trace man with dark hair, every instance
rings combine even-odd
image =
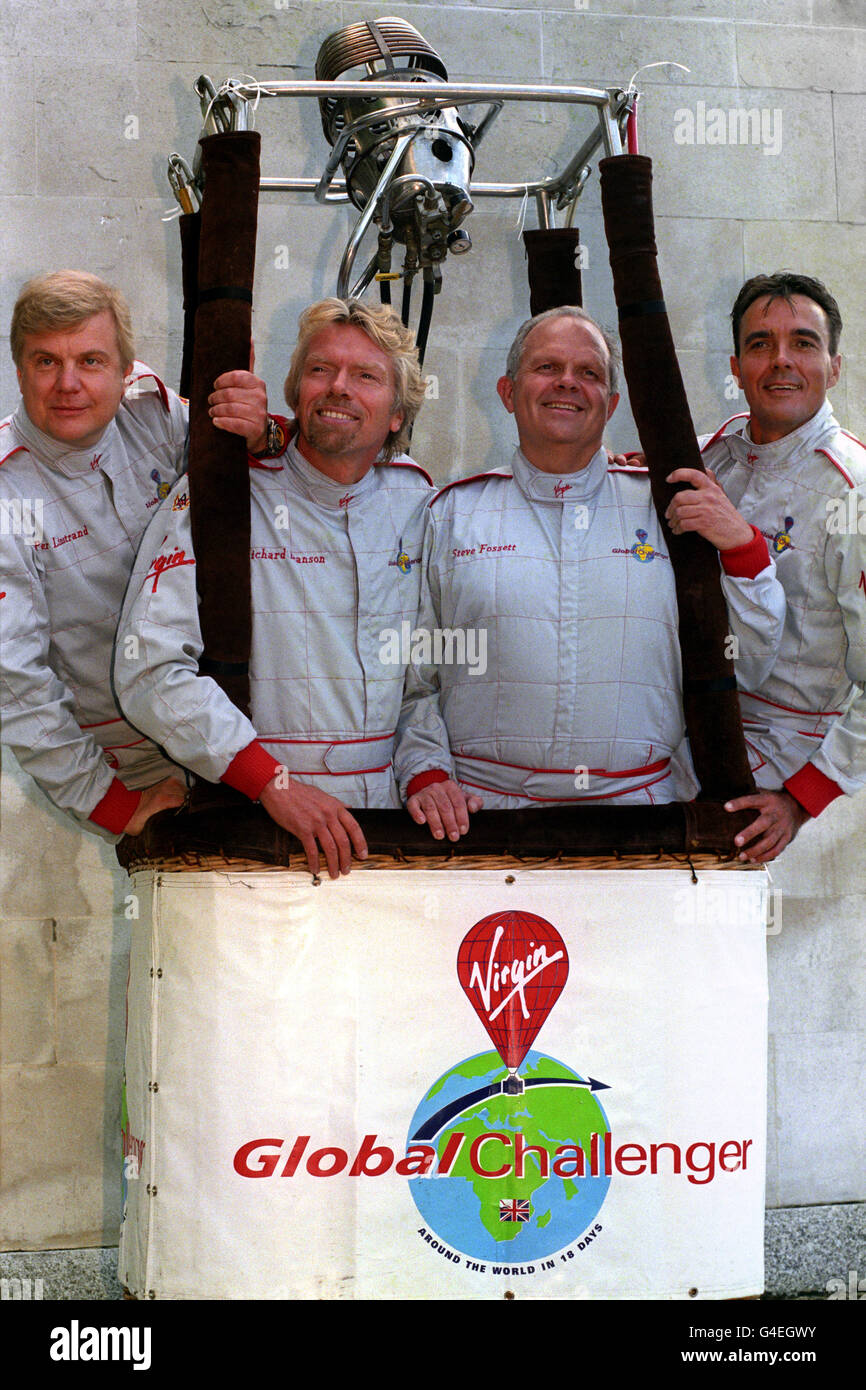
[[[766,298],[771,301],[781,298],[790,304],[795,296],[799,295],[812,300],[823,309],[826,317],[828,351],[831,357],[837,356],[842,327],[842,317],[837,302],[822,282],[812,277],[782,270],[771,275],[758,275],[750,278],[741,288],[732,307],[731,314],[734,354],[739,358],[740,340],[740,327],[744,313],[756,300]]]
[[[684,736],[675,583],[645,467],[612,464],[603,445],[604,427],[617,405],[613,343],[582,309],[566,306],[541,313],[520,328],[497,389],[504,406],[515,417],[519,441],[509,469],[462,480],[442,490],[430,504],[418,631],[445,634],[484,637],[486,665],[453,659],[461,646],[439,658],[423,655],[409,667],[396,767],[411,815],[438,837],[456,838],[467,829],[470,810],[507,809],[572,802],[643,804],[681,799],[683,792],[671,770],[671,757]],[[740,666],[756,679],[771,665],[785,603],[764,540],[728,505],[702,533],[720,550],[723,586],[740,646]]]
[[[730,809],[755,807],[759,817],[737,839],[742,857],[764,862],[780,854],[806,820],[819,814],[837,795],[855,793],[866,781],[866,524],[859,522],[866,485],[866,449],[836,422],[825,394],[838,381],[841,363],[838,348],[842,322],[837,302],[820,281],[785,271],[751,278],[739,292],[732,313],[734,345],[731,368],[745,394],[750,414],[731,419],[703,444],[703,457],[729,500],[768,539],[787,600],[785,626],[778,658],[764,681],[748,683],[741,695],[744,728],[760,793],[730,802]],[[693,470],[679,470],[672,478],[696,485],[677,494],[667,515],[675,532],[699,529],[712,523],[720,492]]]
[[[187,482],[177,485],[143,542],[118,632],[115,677],[118,698],[130,721],[163,746],[172,758],[207,781],[221,781],[262,803],[269,816],[301,840],[312,872],[318,873],[320,850],[333,878],[350,871],[352,853],[366,855],[364,836],[347,806],[399,807],[392,765],[394,735],[401,702],[405,662],[382,648],[381,629],[413,623],[417,612],[423,517],[432,484],[425,473],[400,453],[425,392],[413,337],[390,309],[334,298],[312,305],[301,317],[298,342],[284,390],[297,427],[281,455],[251,473],[251,574],[253,623],[249,720],[210,678],[197,675],[201,644]]]
[[[182,802],[186,791],[173,766],[121,718],[110,688],[111,657],[117,619],[137,547],[153,511],[182,472],[187,426],[186,405],[140,363],[134,363],[130,310],[118,290],[88,272],[68,270],[37,277],[24,286],[13,311],[10,340],[22,397],[16,412],[0,424],[0,555],[2,562],[0,686],[3,740],[52,802],[94,833],[138,833],[151,814]],[[213,424],[245,437],[254,448],[263,443],[266,420],[266,394],[262,383],[246,371],[221,376],[210,399]]]

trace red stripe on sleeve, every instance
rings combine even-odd
[[[753,579],[768,566],[770,558],[766,538],[752,525],[753,535],[751,541],[743,545],[720,552],[721,563],[726,573],[732,577]]]
[[[843,793],[841,788],[813,764],[808,763],[785,781],[784,787],[812,817],[818,816],[834,800]]]
[[[448,773],[440,769],[435,769],[417,775],[412,778],[408,784],[407,789],[407,797],[413,795],[426,787],[434,783],[450,780]]]
[[[107,792],[88,817],[93,823],[114,834],[122,834],[128,822],[138,807],[142,794],[141,790],[129,790],[118,778],[114,779]]]
[[[258,801],[263,790],[282,767],[255,739],[235,756],[222,776],[220,781],[249,797],[252,801]]]

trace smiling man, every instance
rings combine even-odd
[[[436,836],[455,839],[468,828],[468,813],[480,807],[506,809],[584,801],[644,804],[677,799],[681,793],[671,772],[671,757],[682,737],[681,669],[674,580],[645,467],[612,465],[602,442],[605,425],[617,406],[615,346],[583,310],[568,306],[543,313],[520,327],[497,392],[517,425],[519,441],[510,469],[470,478],[446,488],[430,503],[419,627],[486,632],[487,670],[456,664],[410,665],[397,756],[397,771],[410,813]],[[770,664],[781,627],[784,602],[764,540],[726,503],[703,533],[721,552],[723,583],[739,645],[741,668],[759,678]]]
[[[352,853],[366,854],[363,833],[347,807],[398,807],[392,757],[405,666],[382,655],[381,629],[414,622],[417,610],[424,507],[430,495],[430,479],[401,452],[425,392],[412,337],[391,310],[334,298],[312,305],[301,317],[298,342],[285,385],[285,398],[295,414],[295,432],[281,457],[264,462],[251,473],[251,559],[253,634],[250,668],[252,719],[248,720],[210,679],[196,674],[201,650],[187,487],[182,481],[156,518],[141,549],[119,633],[114,675],[121,704],[133,724],[164,745],[171,757],[209,782],[222,781],[261,803],[273,819],[300,839],[315,874],[322,852],[332,878],[349,871]]]
[[[140,539],[151,516],[182,470],[187,426],[186,405],[134,359],[129,307],[118,291],[88,272],[68,270],[37,277],[24,286],[13,311],[10,343],[22,396],[17,411],[0,424],[0,556],[3,574],[0,597],[0,713],[3,739],[52,802],[91,830],[115,835],[139,832],[150,814],[181,802],[186,792],[174,766],[122,719],[109,686],[116,621]],[[221,376],[210,401],[214,423],[258,443],[266,423],[266,391],[249,372]]]
[[[730,803],[732,808],[755,807],[760,815],[740,838],[744,857],[767,861],[782,851],[803,823],[843,793],[852,794],[866,784],[866,500],[866,448],[838,425],[826,395],[840,375],[839,339],[843,322],[836,301],[821,281],[787,271],[753,277],[741,288],[731,312],[735,350],[730,364],[749,404],[748,420],[736,416],[703,444],[704,461],[739,512],[767,538],[788,603],[779,657],[766,680],[746,683],[740,702],[759,794]],[[710,523],[719,490],[704,483],[675,497],[668,517],[676,530],[697,529]],[[675,477],[696,482],[701,476],[684,470]]]

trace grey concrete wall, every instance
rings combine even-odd
[[[179,255],[164,162],[174,148],[191,159],[199,129],[195,76],[311,77],[321,38],[344,22],[398,10],[442,52],[453,79],[625,84],[640,65],[669,59],[690,69],[653,68],[639,78],[641,149],[653,157],[661,269],[696,425],[707,430],[742,406],[731,394],[727,313],[745,275],[789,265],[825,278],[842,304],[845,365],[834,399],[838,416],[856,433],[865,428],[864,166],[866,19],[861,0],[590,0],[585,4],[363,4],[285,0],[111,0],[3,0],[0,10],[0,79],[6,99],[0,144],[0,325],[6,325],[16,293],[29,274],[65,265],[83,266],[121,284],[132,301],[141,357],[176,384],[181,346]],[[10,763],[4,763],[0,860],[0,1249],[109,1244],[118,1223],[119,1097],[128,922],[124,914],[125,883],[105,843],[78,833]],[[804,832],[775,868],[782,929],[769,939],[772,995],[768,1203],[776,1208],[863,1200],[865,799],[836,804]],[[439,480],[498,464],[511,448],[514,429],[493,394],[506,346],[528,309],[518,203],[480,200],[470,224],[475,250],[446,266],[426,363],[437,384],[415,431],[414,452]],[[349,221],[346,211],[318,208],[309,197],[264,196],[261,203],[255,317],[258,366],[277,403],[298,312],[311,299],[332,291]],[[478,153],[478,179],[517,181],[559,168],[575,146],[574,121],[560,109],[525,107],[504,116]],[[260,106],[264,174],[319,174],[326,151],[315,104],[272,100]],[[591,180],[576,218],[586,247],[585,302],[602,320],[615,321],[596,179]],[[678,142],[702,102],[704,111],[756,108],[766,113],[766,140],[742,145]],[[0,409],[12,410],[18,390],[4,343],[0,361]],[[626,400],[611,423],[610,442],[620,448],[636,443]]]

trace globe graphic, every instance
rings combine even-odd
[[[589,1175],[591,1135],[603,1136],[609,1129],[607,1118],[587,1080],[560,1061],[530,1049],[517,1073],[526,1084],[522,1094],[506,1094],[497,1088],[509,1074],[497,1052],[489,1051],[463,1061],[444,1074],[429,1090],[414,1114],[407,1142],[419,1142],[419,1134],[435,1147],[440,1161],[453,1135],[466,1135],[449,1176],[434,1176],[411,1179],[409,1185],[414,1201],[430,1232],[472,1260],[506,1264],[525,1263],[551,1255],[577,1240],[592,1223],[606,1196],[610,1177]],[[542,1177],[540,1155],[526,1152],[523,1177],[514,1175],[514,1147],[494,1140],[483,1146],[484,1168],[509,1167],[502,1177],[486,1177],[474,1171],[470,1163],[471,1142],[485,1133],[515,1134],[521,1131],[525,1145],[545,1147],[550,1154],[549,1177]],[[585,1157],[585,1176],[574,1173],[575,1164],[567,1164],[574,1176],[558,1176],[552,1171],[553,1155],[561,1145],[580,1145]],[[528,1220],[512,1219],[515,1200],[529,1203]],[[494,1087],[494,1094],[476,1094]],[[437,1120],[447,1114],[440,1130]]]

